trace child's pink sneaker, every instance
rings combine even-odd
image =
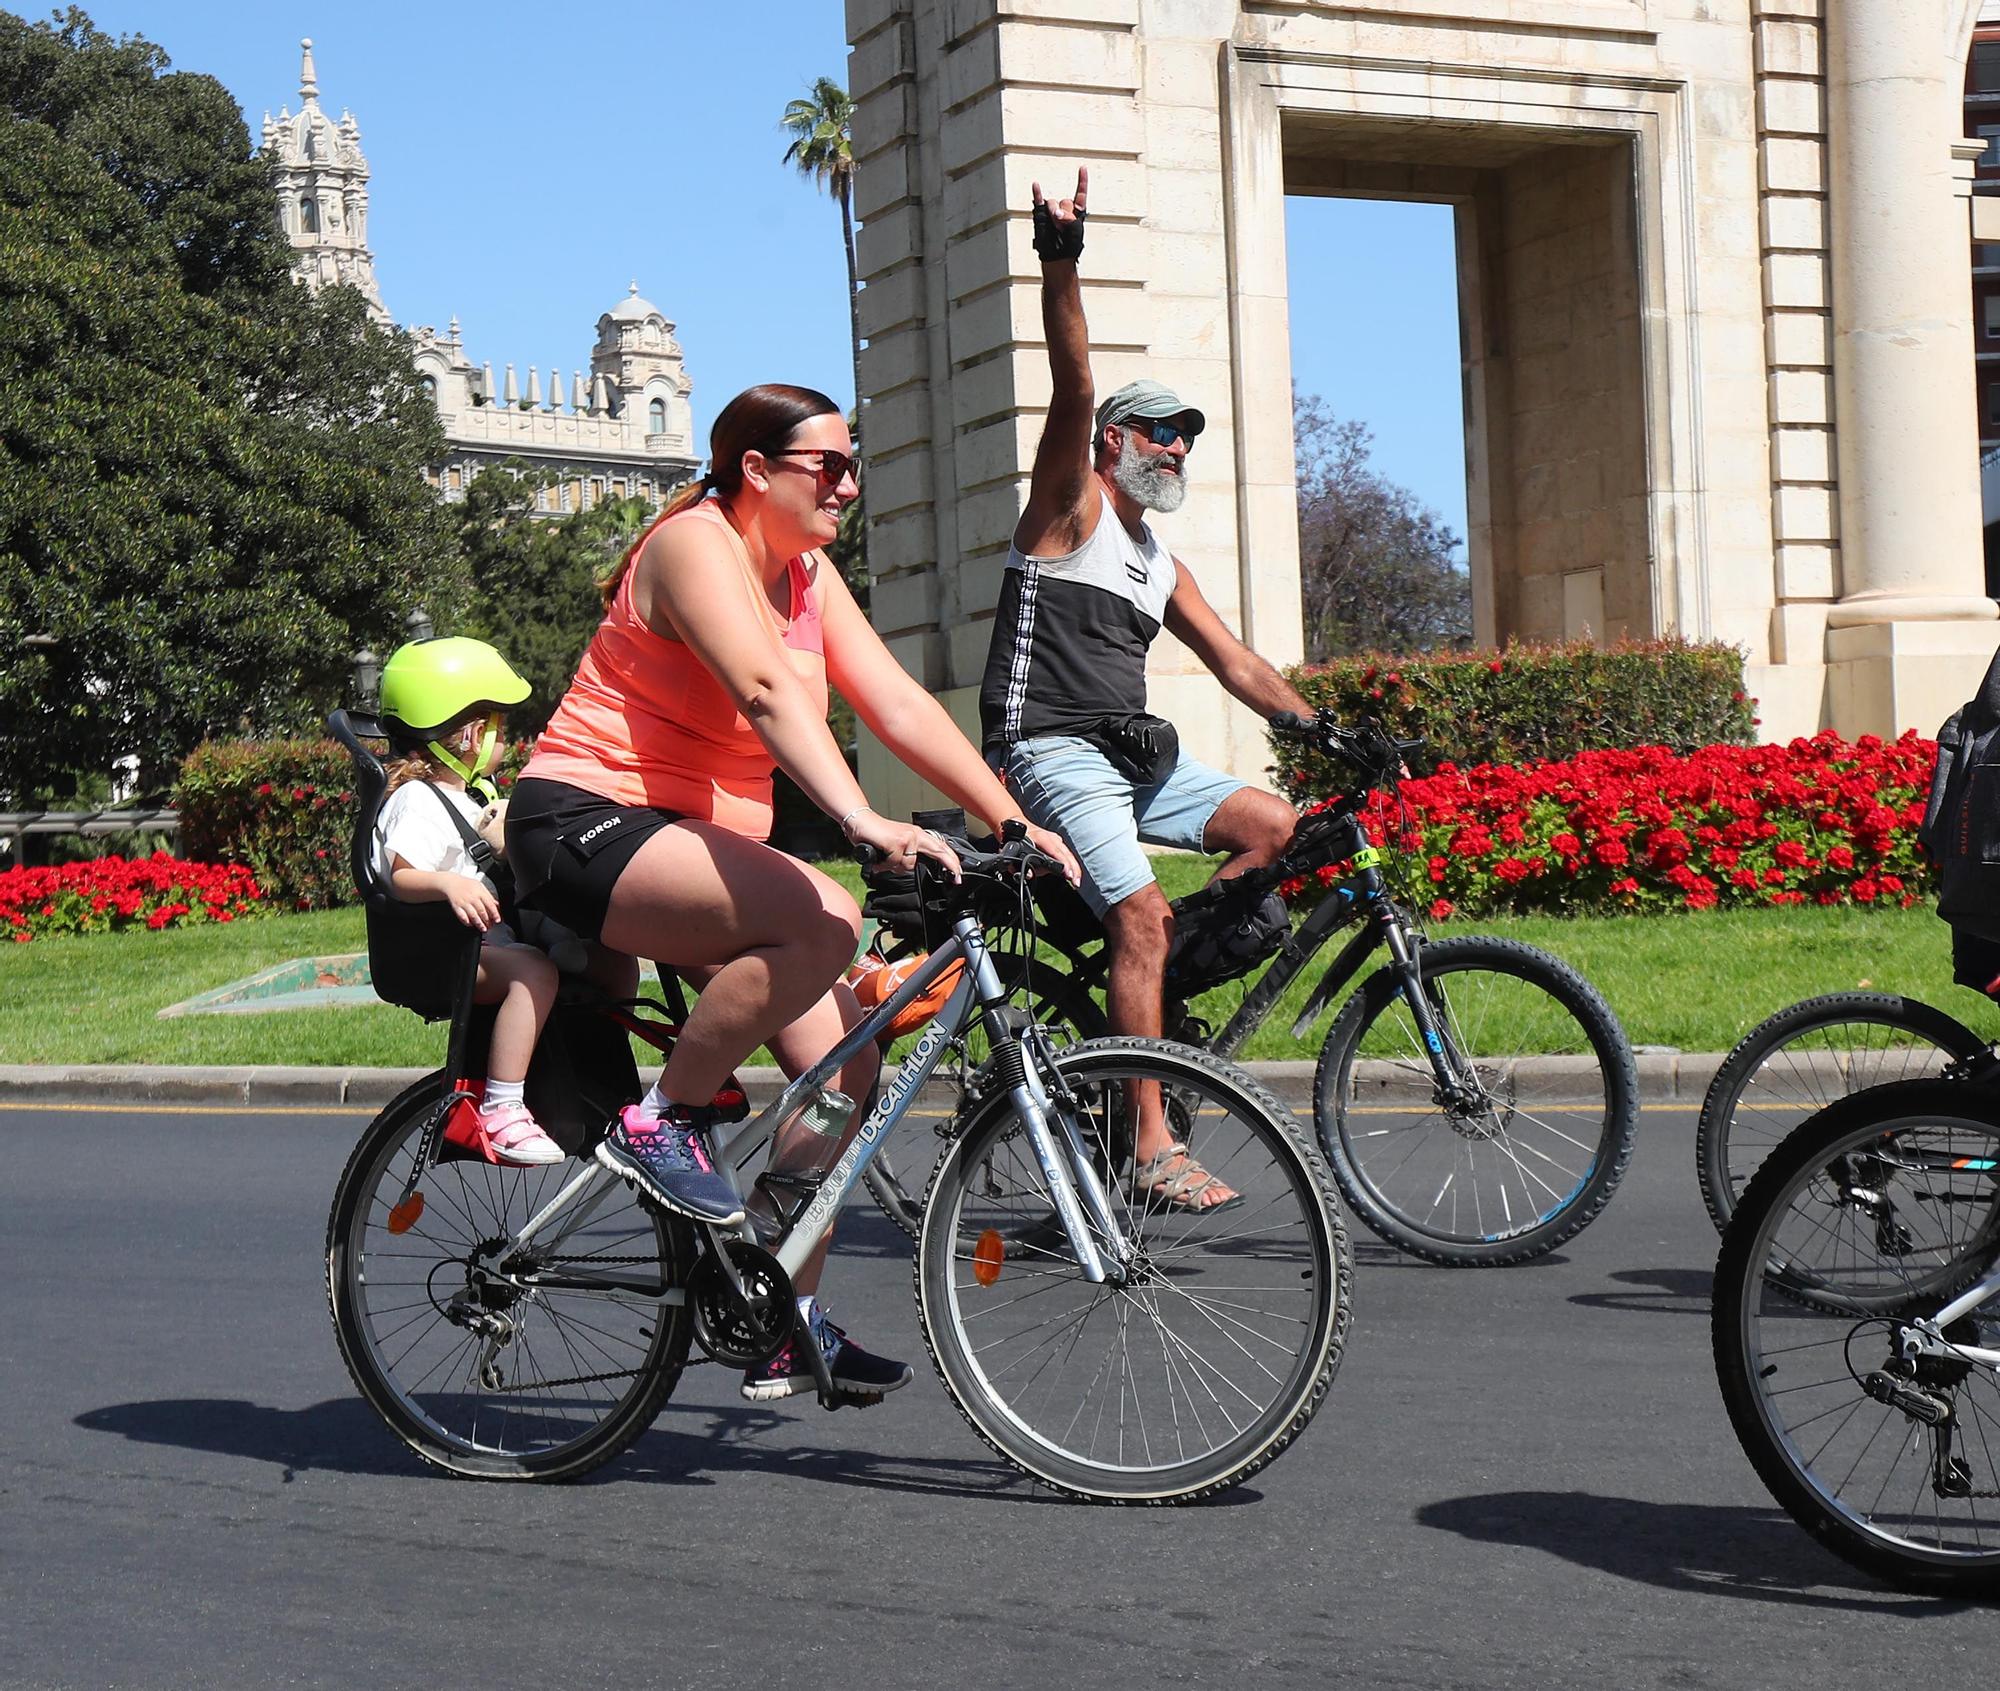
[[[507,1102],[477,1111],[477,1125],[484,1136],[491,1159],[505,1165],[525,1167],[548,1165],[564,1160],[566,1153],[547,1135],[523,1104]]]

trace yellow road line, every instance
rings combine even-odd
[[[71,1113],[128,1113],[226,1116],[231,1115],[277,1116],[294,1115],[374,1117],[380,1110],[366,1106],[346,1105],[153,1104],[145,1103],[46,1103],[0,1101],[0,1113],[12,1112]],[[1700,1106],[1692,1101],[1684,1103],[1658,1102],[1639,1104],[1640,1113],[1697,1112]],[[1419,1106],[1354,1106],[1348,1113],[1359,1115],[1404,1115]],[[933,1120],[944,1119],[945,1111],[912,1111],[905,1119]],[[1308,1118],[1312,1113],[1309,1106],[1295,1106],[1292,1114]],[[1766,1110],[1792,1106],[1766,1105]]]

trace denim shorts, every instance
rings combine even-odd
[[[1008,784],[1032,822],[1062,833],[1083,867],[1082,893],[1099,916],[1156,880],[1141,842],[1195,851],[1203,851],[1206,827],[1222,802],[1247,784],[1182,755],[1169,775],[1156,785],[1136,786],[1087,740],[1073,736],[1045,736],[1015,742],[1005,764]]]

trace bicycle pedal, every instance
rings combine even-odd
[[[836,1389],[819,1393],[821,1407],[831,1413],[845,1407],[871,1407],[881,1403],[885,1394],[879,1392],[867,1393],[850,1392]]]

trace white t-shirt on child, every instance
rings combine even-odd
[[[474,828],[482,811],[462,790],[440,784],[430,792],[423,781],[411,779],[396,789],[379,811],[374,832],[374,867],[386,887],[394,856],[401,856],[411,868],[424,871],[441,871],[484,880],[465,843],[439,801],[440,796]]]

